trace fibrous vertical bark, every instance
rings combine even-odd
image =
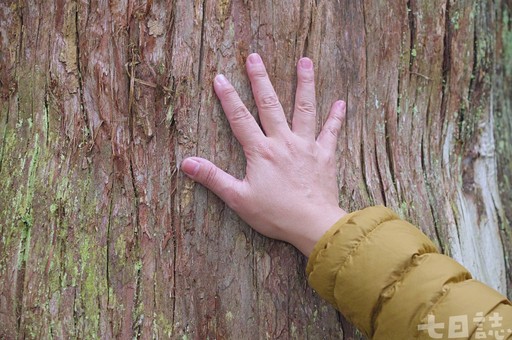
[[[261,53],[286,112],[291,114],[295,87],[295,61],[305,55],[315,61],[320,127],[334,99],[348,100],[348,116],[339,143],[340,204],[350,211],[372,204],[386,204],[417,225],[445,252],[465,264],[477,278],[511,296],[512,150],[512,4],[511,0],[357,1],[290,1],[192,0],[95,2],[30,0],[0,3],[0,327],[1,338],[246,338],[361,338],[357,331],[308,288],[303,272],[306,260],[289,245],[266,239],[251,230],[213,194],[188,180],[177,169],[183,157],[194,155],[206,157],[236,176],[244,177],[243,152],[234,138],[211,86],[214,75],[224,73],[233,83],[250,110],[257,115],[243,64],[249,52]]]

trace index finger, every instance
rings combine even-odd
[[[224,75],[217,75],[214,81],[214,88],[223,108],[232,130],[237,139],[243,147],[258,144],[265,136],[257,123],[242,101],[234,88]]]

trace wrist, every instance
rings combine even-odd
[[[308,258],[311,253],[315,245],[320,239],[333,225],[347,214],[344,210],[338,207],[334,207],[326,212],[325,208],[321,213],[317,214],[310,219],[309,225],[306,225],[304,229],[300,230],[300,234],[297,235],[291,243]],[[321,211],[322,209],[317,210]]]

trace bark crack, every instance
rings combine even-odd
[[[386,119],[384,126],[385,150],[388,161],[388,167],[390,174],[392,184],[396,192],[398,192],[396,185],[396,180],[394,168],[394,160],[392,150],[391,142],[390,125],[391,119]],[[397,118],[398,116],[398,108],[400,104],[400,74],[398,74],[398,87],[397,91],[398,95],[397,94],[398,100],[396,113],[397,111]],[[389,116],[391,110],[388,110],[387,116]],[[396,123],[398,128],[398,118]],[[397,135],[394,132],[393,136]],[[396,127],[395,129],[396,132]]]
[[[366,130],[366,125],[367,121],[366,119],[367,115],[365,113],[362,118],[361,130],[360,134],[361,138],[360,145],[360,150],[361,168],[364,187],[368,200],[370,200],[372,196],[371,197],[366,174],[365,154],[365,150],[364,145],[362,142],[364,138]],[[365,67],[365,74],[368,69],[368,47],[366,43],[366,37],[368,33],[365,3],[363,1],[362,3],[363,23],[364,27],[364,31],[365,59],[364,63]],[[364,99],[365,107],[365,111],[367,111],[368,99],[368,77],[365,77],[365,89],[364,93],[365,101]]]
[[[114,176],[112,175],[111,182],[112,183],[111,196],[109,207],[109,214],[107,226],[106,241],[106,276],[107,298],[107,305],[106,307],[108,311],[111,307],[111,303],[110,298],[111,298],[110,289],[111,289],[110,284],[110,255],[111,249],[110,245],[111,241],[111,233],[112,223],[113,209],[114,195],[115,191],[113,190],[114,180]],[[112,173],[110,174],[114,174],[115,169],[114,168],[114,164],[112,161]],[[109,325],[113,328],[113,323]],[[111,331],[113,335],[113,330],[111,327]]]
[[[258,266],[257,259],[255,252],[255,251],[252,251],[252,263],[253,277],[253,281],[254,291],[256,296],[255,300],[257,304],[257,307],[258,313],[255,313],[255,314],[257,318],[257,322],[259,325],[260,321],[260,312],[259,314],[260,306],[260,297],[258,285],[258,279],[257,275],[258,269],[257,271]],[[251,248],[254,250],[255,248],[255,234],[256,232],[251,228],[250,227],[251,239]]]
[[[202,15],[201,31],[200,38],[200,44],[198,72],[198,83],[201,84],[201,76],[203,67],[204,49],[204,38],[205,16],[205,12],[206,0],[203,0],[202,9],[203,10]],[[199,104],[197,115],[198,116],[196,128],[196,131],[199,131],[200,123],[200,119],[202,104],[202,96],[203,92],[202,89],[202,85],[201,88],[199,92],[199,96],[198,100]],[[196,149],[198,145],[196,142]],[[196,155],[197,153],[197,149],[196,150]]]
[[[448,104],[448,94],[449,72],[451,61],[451,44],[452,34],[450,26],[450,20],[449,16],[450,10],[450,2],[451,1],[447,0],[446,4],[445,17],[445,22],[444,43],[443,45],[444,49],[443,53],[442,70],[442,84],[441,103],[440,118],[440,122],[444,127],[444,122],[446,118],[446,112]],[[443,143],[442,139],[440,139],[440,143]]]
[[[429,195],[430,200],[429,205],[430,211],[433,218],[434,226],[434,230],[436,237],[438,241],[437,243],[439,247],[442,254],[446,254],[445,251],[444,241],[442,240],[440,231],[438,227],[439,223],[437,218],[436,211],[433,206],[432,201],[431,195]],[[429,184],[427,183],[429,190],[431,193],[431,189]]]
[[[172,262],[173,270],[173,280],[171,289],[172,309],[172,323],[174,326],[176,315],[176,292],[177,284],[176,286],[177,270],[177,265],[176,265],[178,253],[177,248],[177,244],[176,225],[180,220],[179,215],[172,218],[174,227],[171,231],[172,235],[173,249],[173,264]],[[171,205],[176,207],[175,211],[178,211],[179,207],[178,203],[176,199],[176,193],[173,194],[175,195],[171,195]],[[176,188],[177,184],[176,175],[174,178],[174,183],[173,187]],[[174,188],[174,193],[176,190]]]
[[[31,227],[27,221],[23,221],[22,224],[23,226],[18,256],[18,260],[19,264],[17,272],[16,285],[16,306],[15,310],[17,322],[17,333],[19,337],[22,325],[23,313],[23,301],[25,286],[26,262],[26,254],[28,254],[27,248],[29,247],[30,237],[29,235]]]
[[[140,259],[140,238],[144,234],[140,231],[139,208],[139,194],[136,185],[136,181],[132,159],[130,159],[130,166],[131,180],[134,193],[134,199],[135,225],[134,234],[136,242],[135,243],[135,252],[139,260],[135,264],[136,271],[135,280],[135,287],[133,316],[132,324],[133,338],[139,339],[141,335],[143,315],[140,310],[142,308],[141,301],[141,279],[142,259]],[[133,142],[133,134],[132,136],[131,142]]]
[[[377,146],[377,142],[375,139],[374,148],[374,152],[375,160],[377,168],[377,172],[380,185],[381,193],[384,205],[387,206],[387,202],[386,197],[385,187],[383,179],[383,174],[382,176],[381,169],[379,163],[378,156],[377,151],[378,153]]]
[[[201,78],[203,71],[203,65],[204,49],[205,31],[205,27],[206,5],[206,0],[203,0],[202,7],[202,19],[200,37],[200,41],[199,60],[198,71],[197,80],[200,85],[201,83]]]
[[[364,146],[364,142],[363,144],[361,140],[360,145],[360,151],[361,169],[363,181],[365,192],[367,196],[367,200],[371,198],[367,180],[366,171],[365,157]],[[363,136],[364,132],[364,127],[362,127],[361,130],[361,136]],[[371,205],[374,202],[370,202]]]
[[[178,226],[180,222],[180,209],[178,200],[176,196],[177,186],[177,166],[171,175],[171,189],[170,206],[174,208],[173,212],[177,212],[176,215],[171,215],[171,234],[173,250],[172,269],[173,273],[171,290],[172,316],[172,324],[173,326],[175,321],[176,315],[176,289],[177,265],[176,265],[178,253],[177,248],[178,243],[177,240],[177,231],[179,228]],[[171,140],[175,140],[174,132],[171,132]],[[175,159],[171,160],[177,165]],[[167,245],[165,243],[164,247]]]
[[[312,12],[313,10],[312,7],[310,11],[308,11],[309,15],[309,23],[306,27],[304,43],[303,47],[302,54],[301,56],[305,56],[309,46],[309,35],[312,29],[313,23],[313,14]],[[303,12],[304,13],[305,12],[304,3],[305,2],[301,1],[301,9]]]
[[[133,299],[132,322],[132,338],[139,339],[141,336],[143,317],[141,299],[141,271],[143,264],[140,255],[141,242],[140,238],[143,237],[143,233],[140,229],[140,212],[139,210],[140,196],[137,186],[136,174],[134,168],[135,140],[134,136],[135,134],[134,119],[135,111],[134,107],[135,95],[135,67],[138,62],[138,56],[136,44],[137,39],[133,35],[129,24],[128,29],[128,41],[130,41],[129,48],[127,52],[130,57],[129,66],[129,86],[128,91],[129,95],[128,102],[128,126],[129,134],[128,161],[130,176],[134,199],[133,204],[133,210],[135,215],[134,240],[134,251],[136,260],[135,265],[135,293]]]
[[[93,127],[90,124],[86,108],[84,96],[83,82],[82,71],[82,67],[80,59],[81,54],[80,49],[79,11],[78,6],[79,6],[78,1],[75,5],[75,31],[76,53],[76,62],[78,82],[78,86],[80,105],[79,109],[82,116],[84,120],[86,127],[85,132],[86,138],[90,140],[91,145],[89,149],[90,151],[94,145],[94,140],[92,137],[93,133],[92,132]]]
[[[413,70],[413,66],[417,51],[416,52],[415,46],[415,42],[416,28],[415,23],[414,12],[412,6],[412,0],[408,0],[407,3],[407,12],[409,24],[410,34],[410,42],[409,51],[410,55],[409,62],[409,78],[414,73]]]
[[[10,105],[7,105],[7,106],[4,129],[2,137],[2,142],[0,150],[0,174],[2,171],[3,161],[5,149],[5,146],[7,138],[7,132],[9,119],[10,111]]]
[[[41,17],[43,16],[38,16],[36,33],[35,46],[35,51],[40,51],[39,44],[40,46],[40,35]],[[31,108],[30,113],[30,118],[33,123],[34,119],[34,101],[35,103],[34,96],[35,90],[34,86],[29,87],[31,91],[30,100],[30,104]],[[35,60],[31,66],[33,67],[34,76],[37,80],[37,74],[35,71],[39,65],[38,64],[38,60]],[[39,9],[39,13],[41,13],[41,5],[40,4]],[[27,138],[27,147],[29,143],[28,139]]]
[[[76,333],[78,333],[77,324],[79,320],[80,319],[78,315],[76,303],[77,301],[77,291],[76,287],[74,287],[73,302],[73,321],[74,329],[76,338],[80,338],[79,334]]]
[[[23,18],[23,8],[21,5],[19,8],[20,26],[19,39],[19,43],[18,41],[19,48],[17,52],[16,60],[20,60],[23,53],[23,33],[24,29]],[[16,100],[16,108],[17,118],[15,119],[19,120],[20,106],[20,97],[21,96],[17,95]],[[18,68],[20,64],[21,63],[17,62],[15,64],[15,75],[16,79],[17,87],[19,86],[19,72]]]
[[[471,94],[473,93],[474,88],[475,80],[477,76],[478,58],[478,35],[477,28],[476,24],[473,24],[473,59],[472,63],[471,74],[468,88],[468,92],[467,103],[470,103]],[[495,91],[491,91],[491,95],[493,92]],[[495,70],[495,68],[492,69]],[[493,84],[493,82],[490,83]]]

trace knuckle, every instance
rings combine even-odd
[[[299,77],[300,82],[304,83],[305,84],[313,84],[315,79],[314,76],[313,72],[304,72],[300,74]]]
[[[267,73],[264,67],[251,67],[249,71],[249,75],[254,78],[265,78],[267,77]]]
[[[260,104],[261,108],[266,109],[276,109],[280,107],[280,103],[276,95],[274,94],[267,94],[262,96],[260,100]]]
[[[294,155],[297,151],[297,145],[296,141],[292,138],[288,137],[289,138],[285,138],[283,142],[284,142],[285,150],[290,153]]]
[[[337,137],[341,128],[343,122],[342,118],[337,115],[335,115],[331,118],[331,122],[327,127],[330,133],[331,133],[336,137]]]
[[[333,121],[336,125],[338,128],[342,125],[343,121],[342,117],[340,115],[336,114],[332,116]]]
[[[222,91],[222,95],[225,97],[231,97],[237,93],[237,92],[233,86],[226,86]]]
[[[313,102],[306,100],[299,100],[296,106],[297,110],[302,113],[313,116],[317,115],[316,114],[316,106]]]
[[[338,137],[339,133],[340,129],[341,131],[342,120],[341,118],[335,115],[330,117],[324,128],[328,134],[336,138]]]
[[[243,105],[236,105],[233,109],[230,116],[232,122],[235,123],[242,121],[244,121],[250,118],[250,114],[246,107]]]
[[[214,166],[210,166],[207,171],[205,175],[205,179],[204,182],[207,187],[211,188],[215,187],[217,180],[217,173],[218,169]]]
[[[334,126],[332,125],[327,127],[327,131],[332,137],[337,138],[338,136],[339,130],[340,130],[338,126]]]
[[[252,146],[250,150],[248,150],[248,153],[252,154],[256,157],[262,158],[268,160],[274,159],[275,153],[275,152],[271,146],[267,143],[263,142],[264,143],[259,143],[253,146]]]
[[[274,152],[270,146],[268,145],[259,145],[257,150],[259,154],[262,158],[267,159],[269,160],[274,158]]]

